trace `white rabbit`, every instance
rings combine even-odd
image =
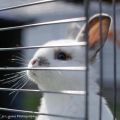
[[[101,20],[102,22],[99,21],[100,15],[98,14],[94,16],[88,21],[88,24],[82,27],[82,28],[76,37],[76,39],[67,39],[51,41],[43,45],[45,46],[49,45],[53,45],[57,46],[60,45],[73,44],[77,44],[81,41],[85,41],[86,30],[87,31],[88,29],[88,38],[89,60],[89,107],[88,105],[89,111],[89,120],[98,120],[99,118],[99,95],[97,94],[99,91],[99,87],[96,82],[96,78],[97,76],[90,62],[94,60],[97,53],[100,49],[101,47],[100,43],[101,39],[100,34],[100,25],[102,25],[102,33],[103,45],[107,37],[107,36],[111,22],[111,18],[110,16],[106,14],[102,14],[101,16]],[[49,91],[78,91],[85,90],[85,71],[62,71],[56,70],[58,71],[36,70],[28,70],[27,73],[28,77],[37,84],[40,89]],[[44,48],[40,48],[35,54],[29,63],[28,67],[30,68],[47,67],[75,67],[84,66],[85,64],[85,54],[86,46],[74,46],[70,47],[64,47]],[[85,120],[85,96],[83,95],[70,95],[50,94],[44,93],[41,103],[41,105],[39,108],[39,112],[49,114],[54,114],[67,116],[71,116],[81,118],[78,120]],[[102,98],[102,120],[113,120],[113,116],[104,98]],[[35,119],[38,120],[72,120],[69,118],[62,118],[50,116],[44,116],[40,115]]]

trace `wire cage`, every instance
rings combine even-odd
[[[20,44],[16,46],[17,43],[13,44],[12,47],[8,45],[7,47],[1,47],[0,50],[2,56],[7,53],[16,54],[14,53],[19,54],[21,50],[22,51],[26,51],[32,49],[44,48],[63,47],[84,46],[86,46],[85,62],[85,66],[69,67],[50,67],[30,68],[18,65],[12,64],[8,67],[7,63],[6,62],[4,66],[1,65],[0,70],[0,75],[6,77],[7,78],[3,79],[4,77],[0,77],[0,82],[2,85],[2,81],[7,80],[4,82],[8,83],[10,78],[12,81],[12,76],[10,75],[16,75],[10,72],[20,71],[19,72],[15,78],[20,78],[21,73],[20,72],[22,71],[31,70],[35,70],[56,71],[76,71],[76,72],[80,71],[84,71],[85,73],[85,91],[74,91],[69,92],[67,91],[63,92],[57,91],[46,91],[35,89],[28,89],[30,88],[23,89],[24,85],[18,89],[14,88],[15,87],[11,88],[8,86],[4,86],[0,87],[0,91],[3,95],[7,92],[12,92],[27,93],[25,94],[31,93],[42,94],[46,93],[48,94],[69,95],[77,95],[84,96],[85,98],[85,112],[84,118],[77,117],[64,115],[57,114],[41,113],[40,112],[26,109],[20,109],[8,107],[9,108],[0,106],[0,111],[1,111],[0,115],[0,119],[12,119],[10,120],[17,119],[35,119],[35,116],[39,115],[46,116],[51,116],[57,119],[58,120],[57,118],[61,118],[63,120],[67,119],[70,120],[89,120],[89,93],[90,95],[89,86],[89,62],[88,58],[89,54],[88,37],[88,32],[86,32],[86,37],[85,35],[86,42],[79,42],[79,44],[69,44],[54,46],[56,45],[44,46],[40,45],[26,46]],[[30,28],[42,27],[45,26],[46,28],[50,25],[55,25],[68,24],[76,22],[78,23],[83,22],[88,23],[90,16],[90,5],[91,1],[89,0],[83,0],[81,4],[84,6],[84,16],[80,17],[74,17],[62,18],[62,20],[59,16],[58,19],[51,20],[45,21],[40,22],[32,21],[32,23],[28,24],[29,22],[23,22],[23,21],[18,24],[12,24],[4,27],[4,26],[0,28],[0,31],[1,35],[4,31],[4,35],[8,35],[5,33],[13,31],[18,31]],[[116,120],[116,118],[119,120],[120,118],[117,118],[117,113],[120,114],[119,110],[117,110],[117,105],[118,101],[117,96],[118,96],[117,85],[117,50],[116,45],[117,41],[116,16],[116,2],[117,1],[113,0],[111,1],[112,5],[112,16],[113,21],[112,23],[113,29],[112,33],[113,49],[114,56],[112,57],[114,58],[113,63],[113,80],[114,80],[112,88],[113,88],[113,102],[112,100],[113,108],[113,119]],[[103,79],[104,71],[104,66],[103,62],[104,62],[103,50],[101,50],[99,57],[100,57],[99,70],[100,80],[99,84],[100,88],[99,95],[99,120],[102,120],[103,109],[102,108],[102,97],[104,94],[104,77]],[[33,2],[10,6],[11,7],[0,8],[0,13],[8,12],[12,10],[21,9],[21,10],[27,7],[29,7],[37,5],[43,5],[49,4],[55,2],[60,2],[60,1],[54,0],[39,0],[41,1],[37,1]],[[103,11],[103,2],[104,1],[100,0],[96,2],[99,4],[99,14],[102,15]],[[100,30],[101,40],[102,38],[102,28],[101,26],[99,32]],[[22,61],[23,60],[18,57],[16,58]],[[69,1],[65,0],[67,1],[65,2],[75,2],[73,1]],[[64,4],[65,1],[61,0]],[[22,55],[25,52],[21,52]],[[79,3],[76,0],[77,4]],[[27,115],[26,118],[24,115]],[[101,16],[99,19],[101,20]],[[101,41],[101,45],[103,44]],[[79,5],[76,6],[79,7]],[[108,35],[109,37],[109,32]],[[19,37],[21,36],[16,36]],[[11,62],[11,57],[10,60]]]

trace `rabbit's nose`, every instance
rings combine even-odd
[[[36,64],[37,60],[32,60],[31,64],[33,65]]]

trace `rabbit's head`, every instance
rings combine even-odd
[[[107,36],[109,29],[111,21],[111,17],[105,14],[99,15],[97,14],[90,19],[86,25],[84,25],[78,33],[75,39],[67,39],[51,41],[43,45],[44,46],[56,46],[72,44],[78,44],[82,41],[86,42],[86,37],[88,40],[88,46],[89,54],[88,52],[89,60],[89,64],[94,60],[96,55],[104,43],[107,38]],[[60,47],[44,48],[39,48],[33,57],[30,61],[28,67],[31,68],[50,67],[76,67],[85,66],[86,57],[86,46],[74,46],[70,47]],[[80,86],[84,88],[85,78],[85,71],[72,71],[48,70],[28,70],[27,73],[28,77],[32,80],[37,83],[40,88],[44,90],[80,90]],[[101,38],[103,41],[101,46],[100,42],[101,43]],[[85,36],[88,35],[88,37]],[[99,32],[102,31],[101,33]]]

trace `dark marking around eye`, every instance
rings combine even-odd
[[[72,59],[72,56],[64,51],[63,51],[59,49],[60,50],[56,50],[55,52],[55,56],[54,54],[55,59],[61,60],[65,60],[63,61],[68,60]]]

